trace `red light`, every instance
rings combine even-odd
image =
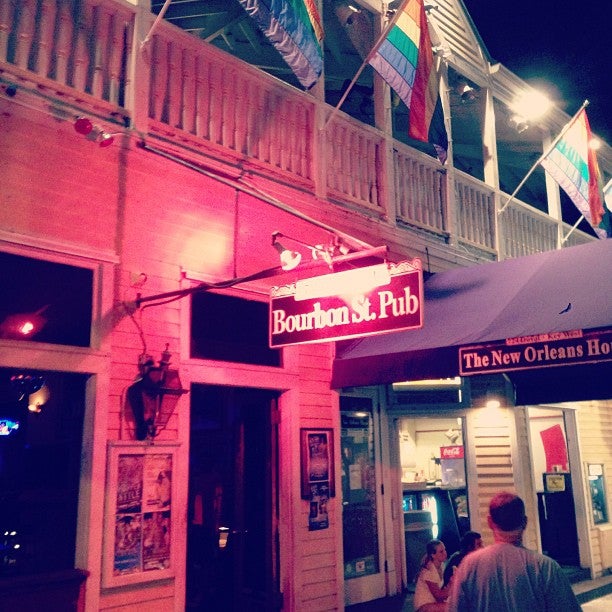
[[[84,117],[80,117],[76,119],[74,124],[74,128],[77,133],[84,135],[91,133],[93,126],[92,122],[88,118]]]
[[[114,139],[112,135],[105,132],[104,132],[100,134],[99,139],[99,145],[101,148],[105,148],[109,146],[113,143]]]
[[[26,321],[20,326],[19,327],[19,332],[24,335],[28,335],[32,333],[35,329],[35,325],[30,321]]]

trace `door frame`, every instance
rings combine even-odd
[[[266,409],[263,404],[268,401],[267,415],[260,415],[266,422],[261,424],[267,432],[265,447],[264,468],[267,473],[265,487],[266,504],[268,508],[265,518],[264,533],[266,548],[263,553],[267,570],[261,593],[265,598],[264,609],[280,609],[282,601],[280,578],[279,545],[279,502],[278,477],[279,473],[278,454],[280,441],[278,431],[278,402],[281,392],[275,389],[238,385],[232,385],[192,381],[192,386],[214,387],[222,391],[222,410],[226,409],[227,402],[232,400],[225,394],[231,391],[247,394],[251,392],[258,394],[257,402],[262,410]],[[248,420],[241,416],[231,425],[235,438],[234,461],[232,472],[234,495],[234,509],[239,511],[238,521],[229,535],[244,536],[247,532],[246,528],[247,508],[245,474],[245,434]],[[241,584],[247,558],[247,550],[244,546],[245,542],[239,537],[236,541],[236,557],[228,570],[228,579],[235,588]],[[188,438],[191,442],[192,414],[192,395],[190,399],[190,418]],[[230,605],[234,606],[241,601],[237,589]],[[190,541],[187,535],[186,554],[194,544]],[[242,410],[246,400],[238,398],[237,403]],[[187,463],[191,466],[191,448],[190,444]],[[187,483],[192,481],[191,467],[187,476]],[[193,501],[190,496],[186,501],[191,505]],[[208,393],[204,390],[204,397]]]
[[[525,407],[525,412],[529,434],[528,440],[530,461],[529,468],[529,477],[532,483],[535,507],[537,512],[536,486],[533,468],[533,452],[530,431],[530,417],[529,408],[536,408],[540,410],[550,409],[562,413],[564,431],[566,440],[576,522],[576,528],[578,540],[578,551],[580,567],[593,568],[593,563],[590,545],[589,530],[585,492],[585,482],[583,476],[583,467],[578,440],[577,408],[557,405],[530,405]],[[542,546],[540,526],[536,513],[537,528],[536,532],[538,549],[542,551]]]
[[[584,463],[581,457],[578,434],[577,409],[562,407],[565,431],[568,448],[568,454],[576,518],[576,524],[578,539],[579,560],[581,567],[593,568],[593,563],[590,539],[589,514],[590,510],[587,506],[586,487],[586,482],[584,478]]]
[[[374,456],[376,483],[376,508],[379,572],[363,577],[344,579],[344,597],[345,605],[353,605],[388,596],[387,573],[387,532],[386,525],[390,524],[386,519],[386,506],[383,491],[391,489],[385,484],[385,476],[383,468],[383,449],[386,449],[386,460],[388,466],[388,445],[382,443],[381,407],[378,389],[370,387],[341,392],[339,397],[365,398],[371,400],[372,412],[372,423],[374,443]],[[385,436],[387,434],[385,426]]]

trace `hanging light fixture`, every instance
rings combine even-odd
[[[166,425],[176,406],[181,395],[188,393],[182,386],[179,376],[178,370],[169,368],[171,354],[166,343],[166,348],[162,353],[157,367],[151,355],[142,354],[139,359],[139,375],[134,383],[128,387],[126,396],[134,417],[136,427],[135,436],[137,440],[154,439]]]

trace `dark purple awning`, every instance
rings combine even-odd
[[[433,275],[424,283],[424,325],[422,329],[391,333],[337,343],[332,382],[332,388],[390,383],[404,380],[456,376],[459,371],[458,347],[551,332],[612,327],[612,240],[600,240],[588,244],[492,263],[454,269]]]

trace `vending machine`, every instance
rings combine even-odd
[[[430,487],[422,483],[419,489],[415,489],[415,483],[404,483],[403,498],[404,521],[408,578],[409,583],[415,578],[418,570],[418,563],[425,553],[426,542],[433,538],[440,539],[445,545],[449,556],[460,548],[460,537],[469,527],[469,518],[466,524],[460,514],[462,506],[467,509],[467,493],[465,488],[450,489],[442,487]]]

